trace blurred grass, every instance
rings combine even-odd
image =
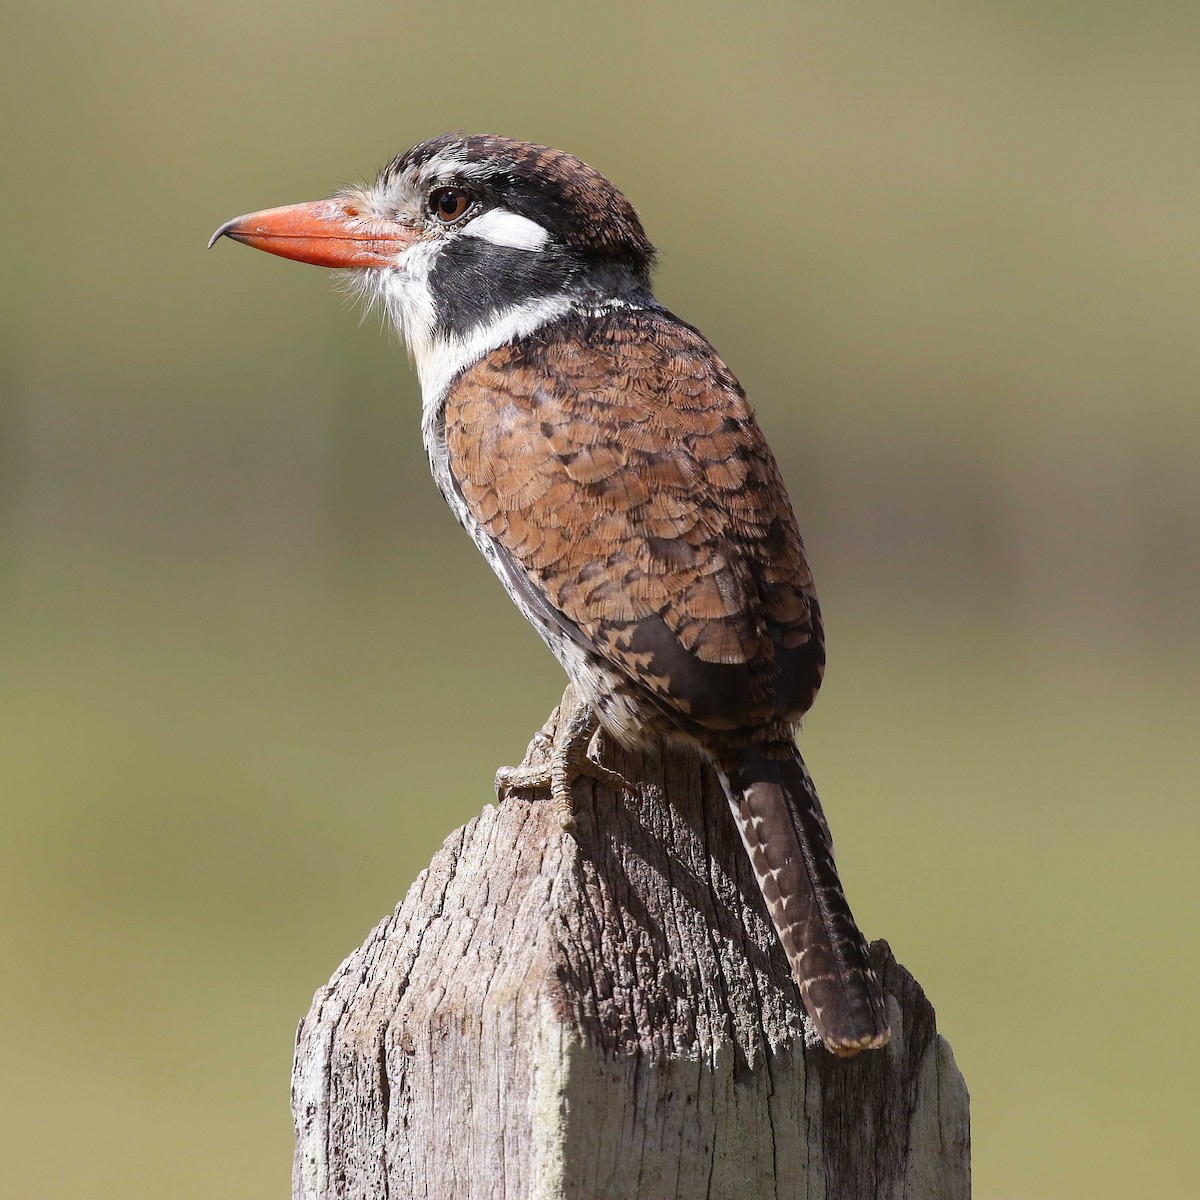
[[[6,1117],[13,1194],[158,1194],[247,1194],[283,1187],[289,1143],[285,1093],[292,1027],[314,988],[391,905],[447,833],[486,802],[493,766],[514,760],[559,688],[555,671],[513,621],[484,569],[445,573],[436,545],[416,543],[428,572],[449,588],[435,592],[397,561],[353,587],[264,580],[232,587],[233,569],[217,564],[182,597],[146,599],[153,581],[132,578],[93,597],[91,616],[80,617],[67,570],[21,626],[5,672],[6,855],[1,953],[14,970],[1,1000],[14,1104]],[[805,747],[834,815],[847,881],[866,928],[887,937],[929,990],[973,1091],[981,1193],[1115,1195],[1144,1169],[1135,1156],[1097,1157],[1096,1144],[1155,1147],[1163,1194],[1184,1194],[1196,1053],[1180,1039],[1181,1010],[1197,984],[1193,942],[1179,928],[1192,910],[1197,846],[1188,765],[1180,754],[1198,717],[1187,670],[1160,662],[1150,695],[1143,662],[1114,671],[1032,657],[1015,634],[931,621],[915,613],[865,614],[846,596],[828,692],[810,721]],[[68,1124],[74,1151],[42,1159]]]
[[[286,1089],[292,1030],[315,988],[395,901],[446,834],[486,803],[495,766],[514,761],[558,694],[560,674],[435,496],[417,434],[415,385],[394,340],[340,312],[323,274],[226,247],[204,255],[208,232],[233,213],[322,194],[445,128],[496,129],[565,146],[607,170],[634,199],[664,252],[660,295],[713,338],[755,399],[801,514],[831,627],[830,677],[804,736],[863,926],[888,939],[929,991],[973,1093],[978,1194],[1014,1197],[1189,1194],[1193,1179],[1197,1055],[1187,1031],[1197,989],[1196,586],[1200,556],[1196,205],[1200,171],[1193,5],[705,5],[424,9],[364,2],[332,10],[292,4],[6,6],[0,76],[6,135],[0,342],[0,1036],[7,1083],[0,1106],[1,1193],[17,1196],[254,1196],[284,1192],[291,1148]]]

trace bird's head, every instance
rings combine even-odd
[[[603,175],[574,156],[547,147],[492,135],[446,135],[421,143],[394,159],[371,185],[344,188],[330,199],[262,211],[239,217],[216,230],[210,245],[223,235],[293,260],[355,271],[354,285],[368,298],[381,301],[415,357],[426,395],[444,385],[446,372],[470,358],[574,309],[648,300],[654,251],[631,204]]]

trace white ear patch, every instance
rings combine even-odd
[[[546,229],[530,219],[502,208],[494,208],[484,213],[466,225],[462,232],[463,236],[469,236],[483,239],[495,245],[530,251],[541,249],[551,238]]]

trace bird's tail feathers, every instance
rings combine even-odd
[[[843,1057],[886,1044],[889,1036],[884,995],[869,961],[866,941],[856,925],[838,878],[828,827],[809,773],[794,743],[754,745],[723,766],[728,798],[775,928],[786,954],[807,1012],[827,1049]]]

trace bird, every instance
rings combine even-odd
[[[549,784],[560,808],[569,809],[570,785],[583,773],[613,778],[586,750],[597,727],[627,747],[687,744],[711,765],[719,778],[809,1019],[825,1048],[842,1058],[885,1045],[889,1036],[884,994],[838,877],[829,827],[795,736],[825,673],[825,639],[812,573],[784,481],[742,386],[708,341],[654,298],[652,275],[656,254],[633,205],[607,177],[569,152],[498,135],[454,132],[423,141],[392,160],[372,183],[341,188],[329,198],[250,213],[220,225],[208,245],[224,237],[293,260],[344,270],[365,300],[380,304],[406,344],[420,378],[422,436],[436,485],[511,597],[561,664],[571,681],[548,768],[500,772],[505,788]]]

